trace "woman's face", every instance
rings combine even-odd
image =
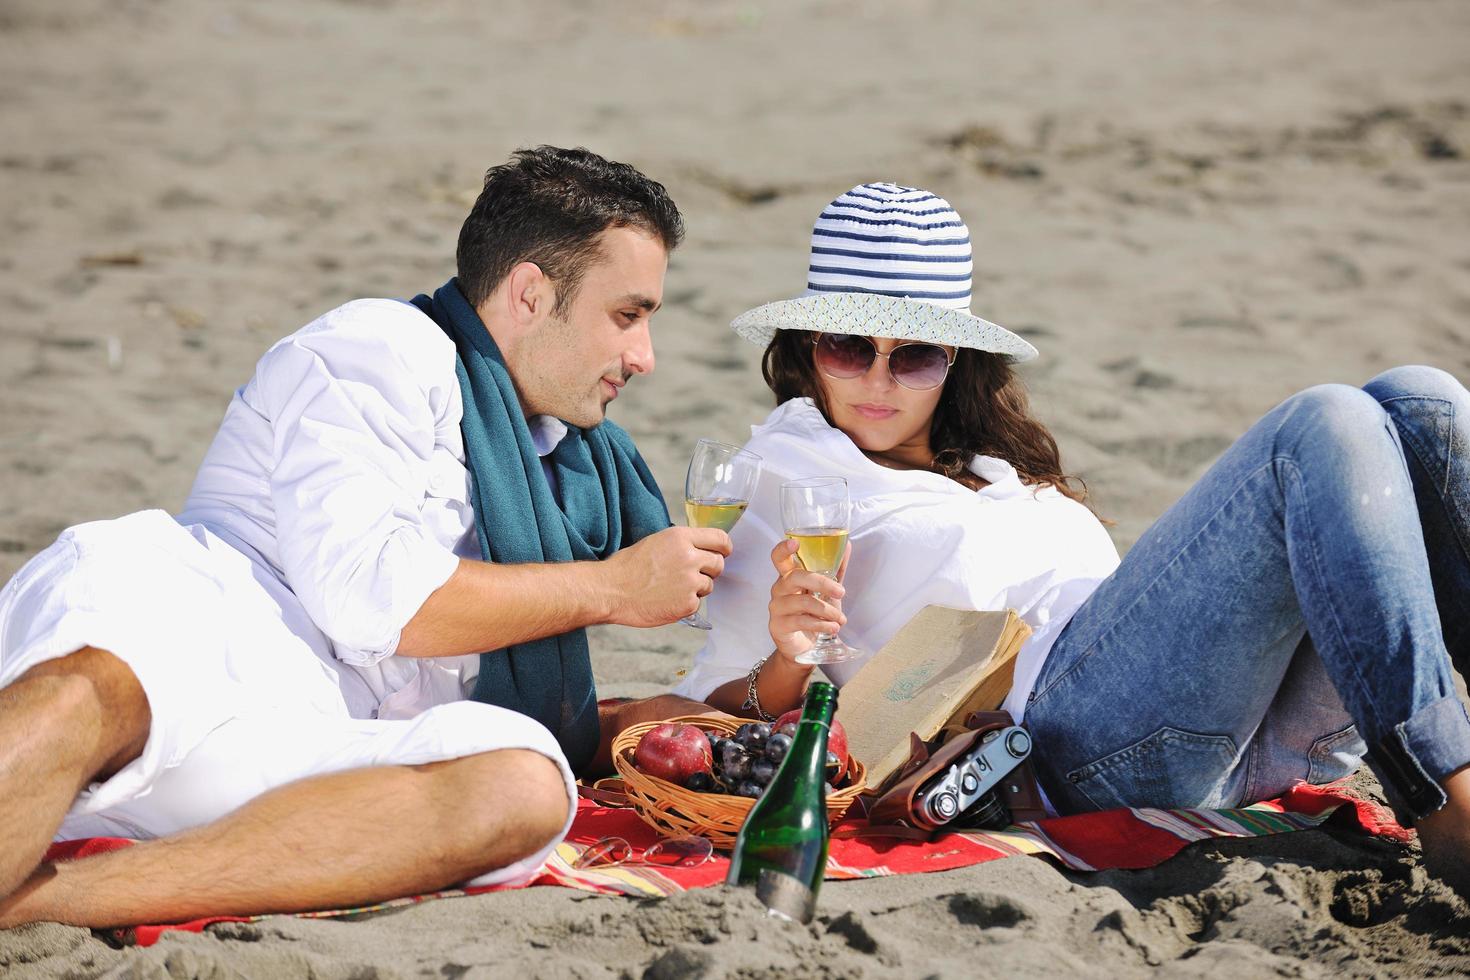
[[[932,419],[944,388],[943,383],[929,390],[914,390],[894,382],[889,367],[889,357],[875,356],[865,372],[853,378],[834,378],[823,372],[818,358],[816,375],[826,403],[831,422],[865,452],[891,455],[929,454],[929,435]],[[887,338],[870,338],[878,354],[886,355],[909,341]],[[952,362],[954,355],[953,347],[944,347]],[[916,459],[916,465],[928,465],[930,459]]]

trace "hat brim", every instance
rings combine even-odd
[[[768,303],[737,316],[730,324],[737,334],[761,346],[769,344],[777,330],[788,329],[923,341],[1002,354],[1010,362],[1028,361],[1039,355],[1035,347],[1013,332],[963,310],[951,309],[920,301],[880,294],[833,292]]]

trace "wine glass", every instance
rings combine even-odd
[[[804,569],[834,578],[845,555],[850,523],[850,503],[846,479],[837,477],[821,477],[784,483],[780,488],[781,510],[786,537],[798,543],[797,558]],[[806,664],[829,664],[845,662],[861,656],[861,652],[842,641],[837,634],[819,634],[813,647],[795,656],[796,662]]]
[[[685,508],[689,526],[718,528],[728,533],[746,509],[759,477],[762,461],[760,456],[732,445],[702,438],[697,443],[686,477]],[[694,614],[683,618],[679,622],[707,631],[713,627],[703,614],[704,603],[701,599],[700,607]]]

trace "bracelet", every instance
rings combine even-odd
[[[770,723],[776,721],[776,716],[768,714],[760,704],[757,691],[757,681],[762,668],[770,657],[764,657],[757,661],[747,675],[747,697],[741,706],[742,710],[754,710],[758,718],[763,722]]]

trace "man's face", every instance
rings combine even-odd
[[[655,368],[649,321],[661,304],[668,254],[659,238],[633,227],[612,227],[603,232],[600,243],[601,256],[588,265],[579,287],[559,314],[551,313],[507,358],[527,415],[548,414],[580,428],[595,426],[605,419],[607,407],[631,376],[650,372]]]

